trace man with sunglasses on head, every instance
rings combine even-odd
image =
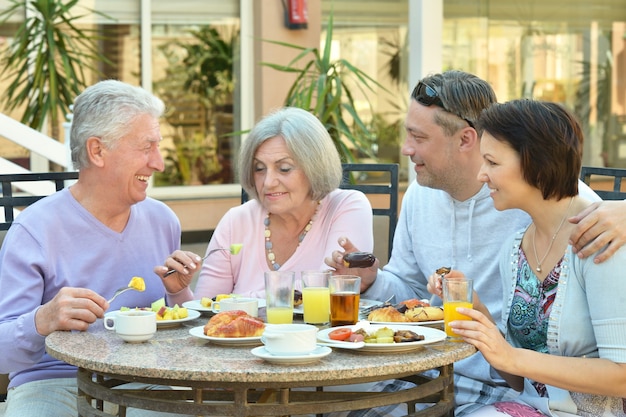
[[[413,90],[405,121],[406,137],[401,151],[415,163],[416,181],[409,186],[404,196],[389,263],[380,271],[378,260],[371,268],[349,269],[343,266],[343,254],[359,250],[346,238],[340,241],[345,252],[336,251],[325,262],[339,273],[357,274],[362,277],[362,298],[383,300],[394,293],[396,301],[430,298],[427,288],[428,277],[441,267],[451,267],[474,279],[474,288],[497,322],[500,318],[503,293],[499,276],[498,253],[505,238],[530,223],[529,217],[520,210],[496,211],[488,187],[476,178],[483,160],[479,149],[480,135],[473,126],[482,111],[496,101],[495,93],[487,82],[471,74],[460,71],[449,71],[423,78]],[[626,202],[596,202],[591,208],[568,220],[579,225],[569,239],[580,257],[585,257],[608,245],[595,259],[597,263],[606,260],[626,241]],[[454,364],[456,415],[461,416],[479,406],[512,398],[517,395],[484,359],[481,354],[477,354]],[[580,194],[593,201],[600,200],[582,181],[579,185]]]

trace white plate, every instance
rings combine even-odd
[[[212,312],[212,308],[211,306],[207,307],[202,305],[201,300],[192,300],[183,303],[182,306],[187,308],[190,309],[202,312]],[[258,308],[265,307],[266,305],[266,300],[263,298],[258,298]]]
[[[342,326],[323,329],[318,332],[318,339],[323,342],[332,343],[336,346],[340,342],[330,339],[327,335],[332,331],[341,328],[348,328],[354,331],[361,328],[365,330],[370,334],[381,328],[386,327],[393,329],[394,331],[403,330],[409,330],[424,336],[424,340],[412,342],[376,344],[377,343],[366,343],[363,348],[354,350],[357,352],[365,352],[386,353],[408,351],[416,349],[423,345],[438,342],[446,339],[446,335],[443,331],[429,327],[417,326],[409,326],[402,324],[376,325],[365,322],[360,322],[359,324],[348,326]]]
[[[360,299],[359,306],[360,309],[372,307],[373,306],[382,305],[381,301],[365,299]],[[294,307],[294,314],[303,314],[303,304],[299,304],[301,305]]]
[[[331,353],[332,349],[325,346],[319,346],[313,351],[307,354],[286,356],[275,355],[268,352],[264,346],[260,346],[251,350],[252,354],[271,363],[287,365],[305,364],[308,363],[315,362]]]
[[[198,311],[192,310],[188,310],[188,316],[184,318],[180,319],[172,320],[157,320],[157,327],[159,328],[175,326],[181,323],[193,320],[198,318],[202,314]],[[116,314],[121,310],[116,310],[105,313],[105,316]]]
[[[218,337],[208,336],[204,334],[204,326],[199,326],[193,328],[189,330],[189,334],[193,336],[201,339],[208,340],[214,344],[223,345],[235,346],[248,345],[256,345],[261,344],[261,336],[250,337],[232,338],[222,338]]]
[[[434,321],[430,321],[408,322],[384,322],[370,321],[371,324],[382,325],[402,325],[417,326],[415,325],[422,326],[429,326],[440,325],[444,323],[444,321],[442,320],[432,320]]]

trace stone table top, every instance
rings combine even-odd
[[[398,353],[368,353],[351,350],[333,348],[333,352],[314,363],[290,365],[268,363],[250,352],[256,346],[222,346],[189,334],[191,328],[205,325],[208,319],[203,316],[171,328],[159,328],[155,336],[147,342],[137,344],[124,342],[113,332],[104,328],[102,320],[97,320],[86,332],[54,332],[46,338],[47,352],[54,357],[81,368],[100,373],[143,378],[156,378],[168,381],[204,381],[234,383],[286,382],[294,385],[309,385],[313,382],[336,381],[354,383],[386,379],[390,376],[405,376],[444,366],[470,356],[476,351],[473,346],[462,342],[445,341],[421,346],[413,351]]]

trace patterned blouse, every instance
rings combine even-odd
[[[520,343],[521,347],[543,353],[549,353],[547,342],[547,330],[550,313],[557,291],[563,258],[561,258],[542,283],[528,263],[526,255],[520,245],[519,254],[517,283],[508,321],[508,330]],[[546,395],[545,386],[539,383],[532,383],[542,397]]]

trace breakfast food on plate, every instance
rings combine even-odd
[[[230,298],[234,296],[236,294],[219,294],[215,296],[213,300],[215,301],[219,301],[225,298]]]
[[[412,321],[403,314],[404,313],[399,312],[394,306],[389,306],[373,310],[368,316],[368,321],[381,322],[407,322]]]
[[[393,338],[394,342],[396,343],[411,342],[424,340],[426,338],[422,335],[409,330],[399,330],[394,333]]]
[[[436,270],[436,274],[437,274],[443,277],[443,276],[447,274],[451,271],[451,267],[441,267]]]
[[[297,290],[294,290],[294,301],[293,303],[294,307],[301,305],[303,303],[303,299],[301,291]]]
[[[421,307],[430,306],[430,304],[426,301],[415,299],[409,299],[401,302],[400,304],[405,306],[405,309],[410,309],[416,307]]]
[[[424,321],[430,321],[443,320],[443,311],[440,307],[424,306],[418,306],[406,310],[404,314],[411,321],[417,322]]]
[[[146,288],[144,279],[141,277],[136,276],[132,277],[128,285],[128,287],[134,288],[136,290],[141,292],[145,291],[145,287]]]
[[[150,307],[137,307],[133,308],[125,307],[121,307],[120,311],[138,310],[149,311],[154,311],[156,314],[156,320],[158,321],[175,320],[179,320],[189,317],[187,308],[183,307],[180,307],[176,304],[175,306],[171,307],[166,306],[164,297],[162,297],[152,302]]]
[[[399,343],[420,341],[425,339],[425,337],[410,330],[399,330],[395,331],[387,327],[381,328],[369,333],[364,329],[360,328],[353,331],[345,326],[332,331],[327,336],[332,340],[350,342],[354,342],[363,341],[368,344],[377,343]]]
[[[376,259],[372,253],[364,252],[352,252],[344,255],[343,260],[344,266],[351,268],[364,268],[371,267],[374,263]]]
[[[397,308],[393,306],[388,305],[375,309],[369,313],[368,320],[374,322],[422,322],[443,320],[443,308],[430,306],[429,302],[415,299],[410,299],[399,303]]]
[[[174,307],[170,307],[164,306],[156,312],[156,317],[157,321],[172,320],[178,320],[183,319],[189,317],[187,308],[181,307],[175,305]]]
[[[219,313],[213,316],[204,327],[204,334],[208,336],[228,338],[237,338],[261,336],[264,330],[265,326],[264,322],[260,319],[248,315],[245,311],[239,310],[232,310]]]
[[[201,305],[204,307],[211,307],[213,300],[209,297],[202,297],[200,301]]]

